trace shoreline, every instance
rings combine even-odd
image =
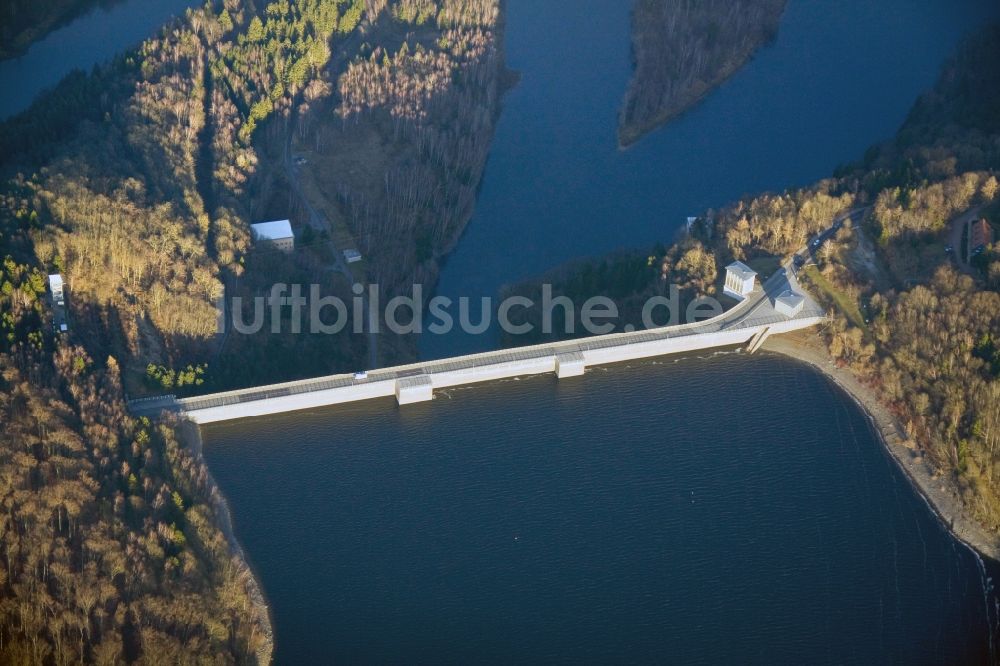
[[[191,421],[183,420],[176,424],[176,431],[181,442],[193,451],[201,465],[206,470],[210,496],[206,498],[217,516],[217,526],[222,532],[228,542],[231,555],[237,558],[246,569],[248,576],[248,594],[255,611],[255,615],[262,627],[265,638],[263,646],[255,653],[256,666],[269,666],[273,661],[274,642],[273,623],[269,606],[260,581],[247,558],[244,550],[236,536],[228,503],[215,480],[203,456],[203,443],[199,426]]]
[[[874,390],[860,382],[849,370],[837,367],[813,331],[770,338],[763,344],[763,350],[784,356],[808,365],[822,373],[848,395],[863,411],[875,430],[884,448],[940,522],[953,537],[971,549],[979,556],[1000,565],[1000,540],[981,525],[968,513],[960,497],[945,485],[944,476],[932,466],[913,441],[908,439],[898,421],[881,402]]]

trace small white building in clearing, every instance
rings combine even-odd
[[[359,251],[355,249],[347,249],[342,252],[348,264],[355,263],[361,261],[363,257]]]
[[[791,290],[785,290],[775,300],[775,311],[790,318],[794,317],[800,313],[804,307],[805,301],[804,296]]]
[[[48,276],[48,282],[53,302],[59,305],[65,305],[64,284],[61,274],[52,274]]]
[[[741,262],[736,261],[726,267],[726,278],[724,288],[724,293],[729,296],[738,300],[743,300],[754,291],[757,276],[756,272]]]
[[[276,221],[251,224],[251,229],[255,242],[262,245],[266,244],[272,247],[286,252],[290,252],[294,250],[294,236],[289,219]]]

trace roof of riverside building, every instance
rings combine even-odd
[[[746,280],[757,277],[757,273],[740,261],[735,261],[727,267],[726,270],[737,274],[741,279]]]
[[[288,219],[284,220],[275,221],[252,224],[251,228],[257,240],[280,240],[293,238],[293,234],[290,222]]]
[[[805,299],[803,295],[790,290],[785,290],[777,297],[776,302],[780,303],[792,308],[798,307],[799,305],[804,303]]]

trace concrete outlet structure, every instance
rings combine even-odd
[[[805,303],[805,299],[802,295],[790,290],[786,290],[776,298],[774,307],[777,312],[791,318],[796,316],[803,310]]]
[[[431,378],[425,374],[420,376],[400,378],[396,380],[396,384],[395,391],[397,400],[400,405],[410,404],[432,400],[433,396],[433,384]]]
[[[582,376],[585,372],[586,364],[583,354],[578,352],[555,355],[555,371],[558,378],[562,378],[578,376]]]

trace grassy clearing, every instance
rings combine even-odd
[[[295,154],[307,158],[307,163],[297,168],[303,192],[317,212],[327,221],[334,245],[341,251],[348,249],[360,249],[342,210],[335,198],[338,183],[346,183],[353,189],[359,189],[372,182],[380,182],[372,174],[383,173],[386,168],[386,157],[379,141],[369,132],[340,132],[338,121],[329,123],[331,133],[336,140],[339,150],[319,151],[305,150],[297,144]],[[362,261],[349,266],[356,282],[365,283],[368,262]]]
[[[814,286],[825,295],[827,301],[833,303],[847,318],[854,325],[863,329],[867,329],[867,325],[856,300],[838,288],[821,273],[816,266],[810,265],[803,270],[802,274],[810,284]]]
[[[748,266],[756,272],[764,279],[766,279],[775,273],[781,267],[781,258],[777,256],[769,255],[757,257],[746,262]]]

